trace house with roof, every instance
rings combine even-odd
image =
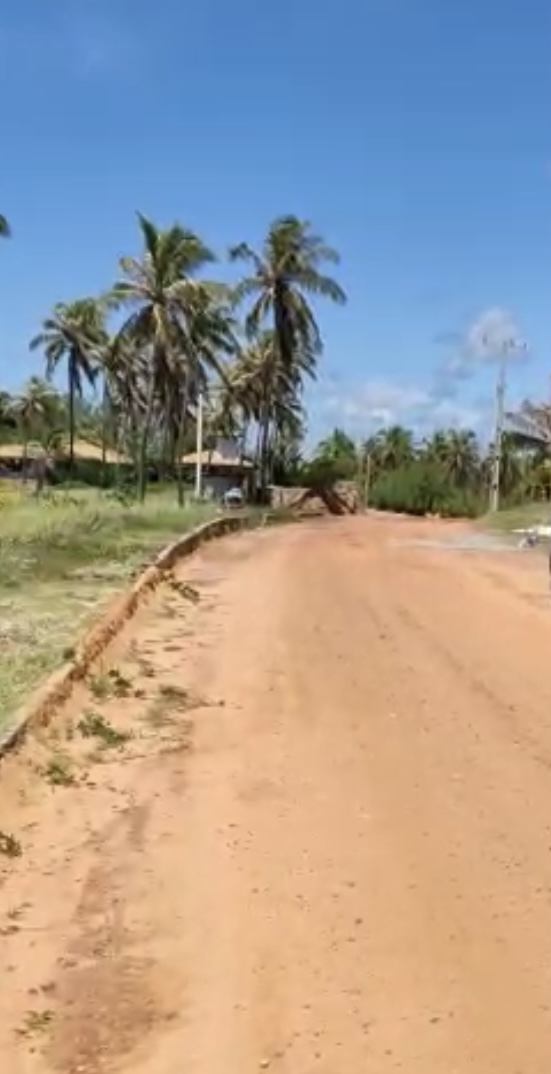
[[[194,482],[199,463],[201,472],[201,485],[202,493],[206,498],[220,500],[233,488],[240,488],[247,498],[254,470],[253,463],[244,457],[240,445],[234,440],[218,438],[214,447],[202,451],[200,456],[195,452],[187,454],[181,459],[187,481]]]

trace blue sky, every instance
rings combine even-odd
[[[412,421],[421,433],[434,424],[465,423],[488,429],[495,366],[484,340],[517,337],[529,343],[529,354],[511,362],[510,398],[551,392],[551,318],[550,287],[551,216],[550,5],[548,0],[455,0],[277,0],[203,0],[198,4],[156,0],[2,0],[0,15],[0,97],[2,101],[0,209],[11,221],[15,237],[0,249],[0,383],[12,387],[38,368],[39,358],[28,353],[28,341],[54,302],[101,290],[115,277],[117,256],[136,249],[136,208],[165,225],[177,218],[198,230],[221,254],[236,240],[258,241],[271,217],[290,211],[308,218],[342,253],[340,278],[350,296],[346,309],[318,308],[327,346],[317,387],[309,393],[311,437],[338,421],[358,435],[383,421]]]

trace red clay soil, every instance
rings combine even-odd
[[[211,546],[181,567],[181,578],[197,589],[197,603],[175,590],[160,590],[141,611],[109,658],[119,676],[94,680],[45,734],[3,764],[0,783],[0,827],[21,841],[21,857],[0,859],[0,1043],[1,1069],[12,1074],[251,1074],[265,1068],[285,1074],[526,1074],[547,1073],[551,1054],[551,820],[549,787],[551,756],[550,607],[545,559],[537,556],[444,551],[395,545],[393,539],[450,533],[450,524],[355,518],[308,523],[233,537]],[[134,737],[118,749],[81,737],[77,723],[91,709]],[[59,768],[72,785],[50,785]]]

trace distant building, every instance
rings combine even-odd
[[[246,497],[248,490],[248,484],[253,472],[253,463],[243,457],[239,446],[235,441],[226,439],[218,439],[214,448],[205,450],[201,453],[202,485],[203,495],[207,498],[222,500],[227,492],[236,487],[243,489]],[[196,472],[198,457],[197,453],[193,452],[184,456],[182,462],[187,479],[193,481]]]

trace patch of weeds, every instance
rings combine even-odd
[[[72,768],[70,759],[60,754],[58,754],[51,758],[42,771],[44,778],[53,786],[72,786],[75,782],[75,776]]]
[[[45,1010],[31,1010],[26,1012],[22,1025],[16,1031],[18,1036],[23,1037],[29,1037],[36,1034],[44,1032],[50,1025],[54,1018],[54,1012],[47,1009]]]
[[[113,692],[116,697],[127,697],[131,695],[132,691],[132,684],[130,680],[120,672],[117,668],[113,668],[108,673],[112,686]]]
[[[128,678],[121,674],[117,668],[112,668],[107,672],[102,672],[92,677],[89,683],[90,690],[96,700],[106,700],[112,697],[117,697],[122,698],[130,696],[132,689],[132,684]]]
[[[173,684],[160,684],[157,695],[149,707],[145,717],[150,724],[155,727],[162,727],[174,722],[175,714],[185,712],[197,707],[201,704],[201,700],[193,696],[185,689]]]
[[[111,691],[111,685],[108,675],[104,673],[98,673],[91,678],[89,682],[89,687],[90,691],[94,697],[98,701],[107,699],[110,695]]]
[[[93,712],[88,712],[82,718],[76,726],[82,736],[86,738],[96,738],[101,740],[102,745],[106,748],[122,747],[131,738],[130,733],[120,731],[113,727],[113,725],[100,714]]]
[[[22,854],[22,844],[13,835],[4,831],[0,830],[0,854],[10,858],[20,857]]]
[[[196,589],[188,583],[179,581],[174,575],[170,575],[168,579],[168,583],[171,589],[176,592],[185,599],[195,604],[200,603],[200,595],[197,589]]]
[[[171,703],[180,710],[188,709],[193,703],[192,695],[186,689],[173,684],[168,683],[166,684],[161,684],[159,688],[159,696],[166,701]]]

